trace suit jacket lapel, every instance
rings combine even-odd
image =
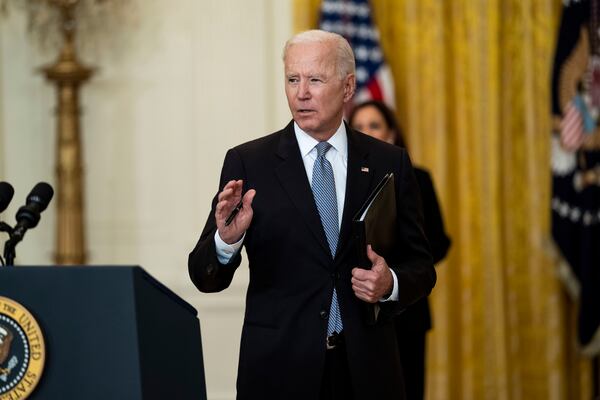
[[[308,226],[310,231],[326,252],[331,257],[329,248],[327,241],[316,206],[305,168],[295,135],[292,121],[283,131],[277,151],[277,155],[283,160],[276,169],[276,174],[282,186]]]
[[[373,176],[375,176],[375,172],[369,161],[369,153],[367,148],[361,141],[361,136],[346,125],[348,141],[348,153],[347,176],[346,190],[343,214],[338,248],[336,256],[336,260],[341,259],[348,250],[351,249],[352,220],[354,216],[358,211],[369,194],[369,189],[372,185]]]

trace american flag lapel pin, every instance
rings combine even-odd
[[[365,166],[361,167],[361,172],[367,173],[369,172],[369,168],[367,167],[363,167]]]

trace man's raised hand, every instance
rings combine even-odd
[[[253,215],[253,210],[251,205],[256,192],[254,189],[249,190],[242,196],[243,180],[233,180],[228,182],[218,196],[218,201],[215,213],[215,217],[219,235],[225,243],[232,244],[240,240],[250,225]],[[226,221],[240,201],[242,201],[242,207],[227,226]]]

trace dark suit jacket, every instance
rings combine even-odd
[[[403,308],[427,295],[435,284],[436,275],[423,231],[419,195],[409,158],[404,150],[356,132],[347,127],[348,139],[348,161],[346,194],[337,255],[332,259],[291,123],[281,131],[236,147],[228,151],[221,174],[220,189],[231,179],[244,179],[245,189],[255,188],[257,192],[253,202],[254,218],[244,240],[250,272],[241,342],[237,381],[238,399],[317,399],[323,374],[327,320],[333,287],[336,286],[343,321],[349,367],[356,399],[398,399],[403,397],[397,381],[401,371],[392,317]],[[397,192],[398,232],[402,239],[393,253],[384,255],[398,277],[399,301],[381,303],[382,310],[376,325],[366,325],[364,317],[364,303],[354,296],[351,286],[351,269],[356,266],[351,237],[351,220],[372,189],[387,172],[394,172]],[[216,196],[213,207],[199,241],[189,258],[189,273],[194,284],[203,292],[216,292],[228,287],[241,260],[240,253],[226,265],[220,264],[216,256],[214,237],[216,229],[214,214]]]
[[[424,219],[424,230],[429,243],[434,264],[436,264],[445,257],[450,247],[451,241],[446,233],[440,208],[431,177],[427,171],[418,167],[414,167],[413,169],[420,191],[422,200]],[[420,334],[424,334],[432,327],[431,316],[428,298],[424,297],[409,307],[396,318],[396,328],[399,334],[402,331],[408,331]]]

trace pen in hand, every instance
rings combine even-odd
[[[225,226],[229,226],[241,209],[242,209],[243,205],[243,199],[241,199],[234,209],[232,211],[225,221]]]

